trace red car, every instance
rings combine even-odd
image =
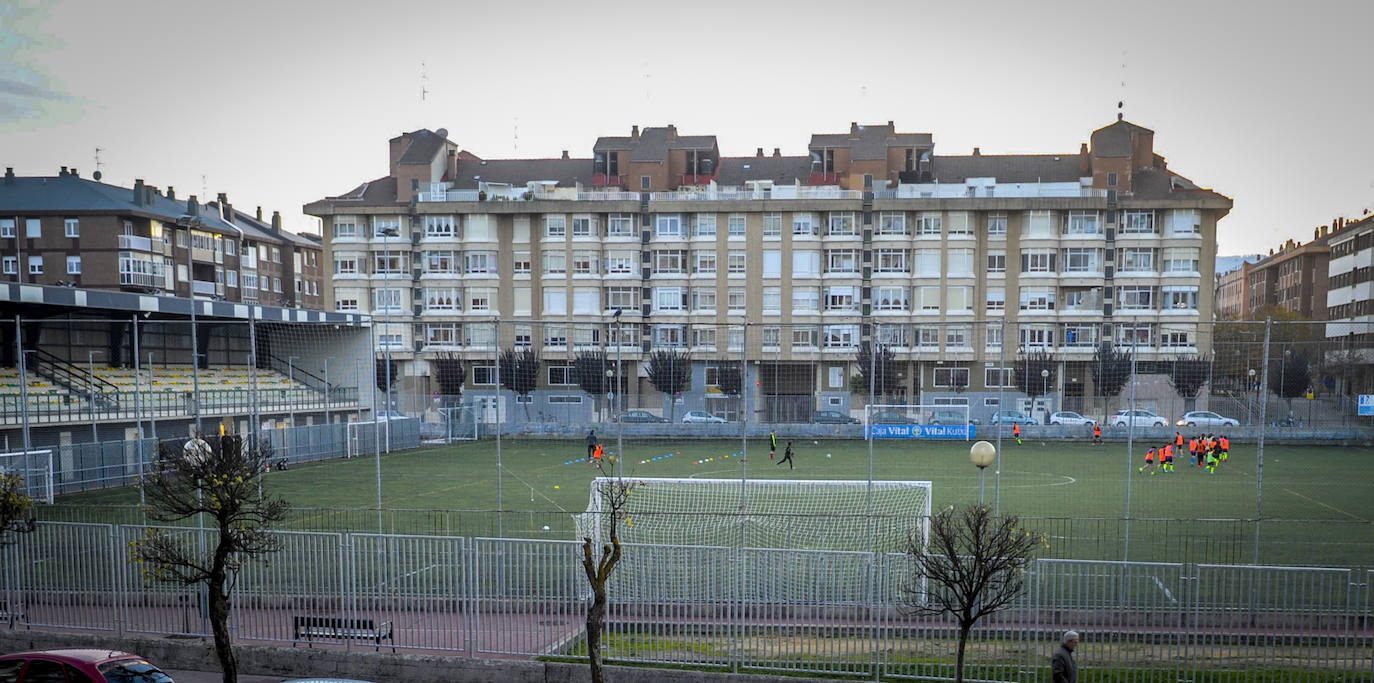
[[[174,683],[172,678],[140,656],[115,650],[86,649],[61,649],[54,650],[18,653],[0,656],[0,683],[36,683],[40,682],[93,683]]]

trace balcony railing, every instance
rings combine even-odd
[[[838,185],[841,178],[841,174],[836,172],[824,172],[820,173],[809,173],[807,185]]]
[[[153,251],[153,244],[151,238],[133,235],[118,235],[118,244],[120,249],[135,250],[149,252]]]
[[[120,281],[121,285],[135,286],[140,287],[158,288],[163,287],[165,283],[165,277],[161,274],[156,274],[132,272],[120,272]]]
[[[192,290],[194,294],[208,295],[212,296],[216,294],[216,283],[196,280],[192,281]]]
[[[626,176],[622,174],[614,175],[603,173],[594,173],[592,183],[593,187],[617,187],[624,188],[625,184]]]
[[[716,177],[714,173],[712,174],[681,174],[679,178],[679,185],[707,185],[715,181]]]

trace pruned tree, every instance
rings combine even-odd
[[[601,350],[586,350],[578,353],[574,360],[573,367],[577,383],[582,390],[593,397],[599,415],[604,405],[605,394],[611,385],[610,379],[606,376],[607,362],[607,354]]]
[[[537,386],[538,376],[540,368],[540,361],[537,351],[530,346],[519,350],[511,349],[504,350],[500,355],[498,369],[501,385],[520,396],[528,396]],[[526,420],[529,421],[529,401],[524,401],[523,405]]]
[[[441,395],[446,396],[458,396],[462,393],[466,377],[466,369],[462,360],[452,352],[445,352],[429,361],[433,370],[432,375]]]
[[[590,536],[584,536],[582,564],[593,594],[593,599],[586,616],[587,651],[592,683],[603,683],[601,639],[607,608],[607,582],[621,558],[622,549],[618,535],[618,525],[625,515],[624,509],[635,484],[618,477],[614,479],[604,479],[599,486],[598,494],[602,496],[604,519],[595,520],[597,524],[604,524],[608,529],[609,543],[603,544],[598,556]],[[599,460],[596,465],[602,476],[606,475]]]
[[[867,394],[871,385],[874,401],[885,402],[886,398],[897,393],[901,386],[900,372],[894,355],[889,346],[883,344],[873,345],[869,342],[863,342],[859,348],[856,360],[857,369],[862,380],[862,393]]]
[[[0,547],[16,544],[22,535],[34,531],[37,526],[33,513],[34,506],[32,498],[25,491],[25,479],[17,472],[5,471],[0,473]]]
[[[1185,400],[1185,411],[1190,410],[1201,388],[1211,380],[1212,361],[1198,356],[1176,358],[1169,367],[1168,378],[1170,384],[1178,395]]]
[[[1017,388],[1032,398],[1045,395],[1055,386],[1057,363],[1048,351],[1035,351],[1026,353],[1016,360],[1013,370],[1013,380]]]
[[[250,559],[267,557],[280,548],[280,539],[271,533],[271,525],[284,519],[289,505],[283,500],[261,494],[260,478],[272,459],[272,448],[258,441],[248,445],[238,436],[228,435],[207,440],[199,437],[183,442],[164,441],[160,446],[162,467],[143,477],[147,516],[157,522],[177,522],[205,514],[212,526],[206,543],[199,534],[150,528],[133,546],[134,560],[142,565],[144,578],[189,586],[204,584],[208,598],[208,610],[216,654],[226,683],[237,682],[237,666],[228,625],[233,575]]]
[[[1304,396],[1311,385],[1311,368],[1312,362],[1309,352],[1304,349],[1286,348],[1275,353],[1277,357],[1270,360],[1269,389],[1275,394],[1290,401],[1290,412],[1292,398]]]
[[[394,386],[398,377],[398,362],[395,360],[388,360],[384,358],[377,358],[375,361],[375,382],[376,386],[379,391],[386,392],[389,386]]]
[[[915,566],[912,579],[903,589],[905,605],[914,613],[934,616],[947,615],[956,621],[958,628],[955,682],[963,682],[966,645],[972,628],[982,618],[1000,611],[1018,598],[1025,590],[1025,574],[1037,549],[1044,541],[1044,535],[1024,529],[1017,516],[995,517],[990,507],[983,505],[969,505],[957,511],[950,507],[931,517],[928,546],[915,534],[908,539],[906,553],[912,557]]]
[[[1094,395],[1104,399],[1104,422],[1110,414],[1110,399],[1120,394],[1131,377],[1132,369],[1132,352],[1128,349],[1118,349],[1109,341],[1104,341],[1097,346],[1091,370],[1094,378]]]
[[[690,385],[690,362],[685,352],[667,349],[660,349],[651,352],[646,371],[650,383],[660,392],[669,396],[669,420],[674,422],[675,414],[676,397]]]

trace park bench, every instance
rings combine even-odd
[[[395,653],[394,635],[391,621],[378,623],[371,619],[295,615],[293,619],[293,648],[298,641],[304,640],[313,648],[313,640],[357,640],[372,641],[379,651],[381,642],[389,641]]]

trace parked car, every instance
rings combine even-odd
[[[624,423],[669,423],[668,419],[653,414],[644,410],[629,410],[612,419]]]
[[[711,414],[705,411],[690,411],[682,417],[682,423],[726,423],[725,419]]]
[[[19,683],[61,681],[90,681],[98,683],[173,683],[173,679],[141,656],[120,651],[104,649],[57,649],[44,651],[24,652],[0,656],[0,681]]]
[[[1059,411],[1051,414],[1049,423],[1052,425],[1092,425],[1096,424],[1096,420],[1084,416],[1076,412],[1070,411]]]
[[[989,423],[994,425],[1005,424],[1010,424],[1033,425],[1038,424],[1035,420],[1021,411],[1013,410],[1001,410],[993,413]]]
[[[1114,427],[1121,427],[1129,425],[1140,427],[1165,427],[1169,423],[1165,418],[1145,410],[1120,410],[1112,417],[1109,424]]]
[[[967,416],[963,411],[949,410],[942,410],[932,412],[929,420],[929,424],[936,425],[960,425],[964,424]],[[977,425],[981,422],[976,418],[967,418],[969,424]]]
[[[1239,427],[1238,420],[1225,417],[1213,412],[1207,411],[1191,411],[1183,415],[1176,423],[1177,426],[1198,426],[1221,427]]]
[[[861,421],[838,411],[815,411],[810,419],[810,423],[836,424],[856,424]]]
[[[409,419],[409,416],[399,413],[399,412],[382,409],[377,411],[375,421],[387,421]]]
[[[870,414],[870,422],[873,424],[918,424],[919,420],[915,418],[898,411],[879,411]]]

